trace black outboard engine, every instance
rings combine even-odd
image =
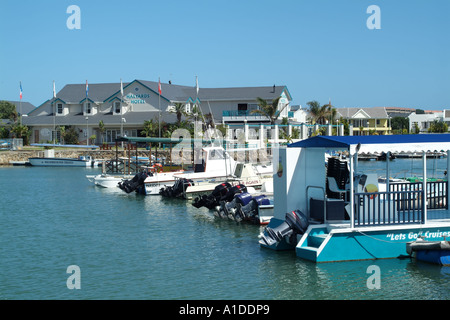
[[[265,234],[262,235],[262,239],[266,245],[270,246],[274,244],[278,243],[285,239],[288,244],[295,246],[296,244],[296,236],[299,234],[303,234],[306,232],[308,225],[307,217],[299,210],[295,210],[286,214],[286,220],[282,224],[277,227],[273,228],[267,227],[265,230]]]
[[[204,195],[200,197],[196,197],[192,205],[198,208],[205,206],[209,209],[214,209],[217,205],[218,207],[220,199],[223,197],[227,194],[231,186],[227,181],[216,186],[212,193],[208,195]]]
[[[246,186],[242,184],[238,184],[238,185],[231,187],[228,191],[220,200],[221,201],[229,202],[233,200],[236,194],[246,193],[247,192],[247,188]]]
[[[257,217],[258,213],[258,207],[261,205],[270,205],[270,200],[264,195],[253,197],[248,204],[244,205],[240,202],[236,204],[236,208],[234,211],[234,219],[239,222],[243,220],[248,220],[252,222],[256,222]]]
[[[123,182],[119,182],[118,187],[128,193],[130,193],[139,189],[140,188],[144,187],[144,182],[145,180],[148,176],[147,172],[144,171],[137,174],[130,180],[124,180]]]
[[[177,179],[173,186],[169,186],[165,188],[161,188],[160,193],[163,197],[167,197],[171,198],[180,197],[182,196],[185,189],[185,186],[190,186],[194,185],[194,183],[191,179],[182,178],[182,179]]]

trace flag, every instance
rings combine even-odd
[[[55,81],[53,81],[53,98],[56,98]]]
[[[160,78],[158,84],[158,90],[160,96],[162,92],[161,88],[161,85]]]
[[[196,92],[198,96],[199,90],[198,81],[198,77],[196,75]]]
[[[20,82],[20,100],[22,100],[23,93],[21,81]]]
[[[88,86],[88,82],[86,79],[86,98],[88,98],[89,87]]]
[[[122,78],[120,81],[120,89],[122,97],[124,92],[123,91],[123,87]]]

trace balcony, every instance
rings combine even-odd
[[[222,117],[224,122],[242,122],[246,120],[246,121],[251,122],[266,122],[270,120],[265,116],[255,113],[251,113],[251,111],[249,110],[224,110],[222,113]]]

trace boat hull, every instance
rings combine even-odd
[[[445,266],[450,266],[450,251],[446,250],[421,250],[423,251],[418,251],[416,254],[416,259],[422,261],[440,265]]]
[[[105,188],[114,188],[118,187],[119,182],[121,182],[125,179],[130,178],[128,177],[122,177],[124,176],[119,177],[107,175],[99,174],[101,175],[87,176],[88,180],[92,182],[97,186]]]
[[[331,226],[323,225],[318,225],[310,226],[305,234],[302,236],[295,249],[297,257],[316,262],[327,262],[380,259],[396,258],[408,255],[405,244],[418,238],[423,237],[433,241],[443,241],[445,236],[450,236],[450,223],[437,226],[428,226],[422,225],[415,227],[411,226],[393,227],[378,227],[362,229],[338,228],[329,230]]]
[[[30,164],[30,165],[35,166],[58,167],[89,167],[93,166],[93,162],[91,160],[87,160],[67,158],[29,158],[28,160]]]

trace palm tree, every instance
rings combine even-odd
[[[282,112],[287,105],[283,106],[279,111],[278,108],[279,101],[281,97],[279,97],[275,99],[270,103],[269,103],[265,100],[257,96],[256,100],[258,101],[258,106],[261,108],[258,110],[252,110],[251,112],[252,114],[256,114],[256,113],[267,117],[272,125],[275,124],[276,121]]]
[[[177,123],[179,124],[181,123],[181,119],[182,115],[185,115],[185,108],[184,104],[180,103],[175,103],[174,106],[174,110],[170,111],[173,113],[176,113],[177,119]]]
[[[153,119],[149,120],[144,121],[144,123],[142,133],[145,134],[146,137],[150,137],[153,135],[155,135],[155,131],[157,130],[157,124],[153,122]]]
[[[336,109],[329,103],[321,106],[319,102],[317,101],[311,101],[306,103],[309,107],[309,112],[311,117],[311,121],[314,125],[315,123],[319,124],[326,124],[327,120],[329,120],[331,124],[336,115]]]
[[[102,140],[102,145],[104,142],[104,137],[103,133],[105,132],[105,126],[103,120],[100,120],[99,123],[99,127],[98,131],[100,132]]]

